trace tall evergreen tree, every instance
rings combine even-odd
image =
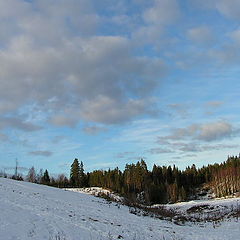
[[[70,175],[70,183],[72,187],[79,187],[80,183],[80,167],[79,162],[77,158],[75,158],[71,166]]]
[[[79,187],[85,187],[87,185],[86,180],[86,176],[84,172],[84,166],[82,161],[80,162],[79,171]]]
[[[47,185],[50,184],[50,179],[49,174],[47,169],[46,169],[43,175],[42,179],[42,183]]]

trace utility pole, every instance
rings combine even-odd
[[[18,175],[18,161],[16,157],[15,163],[16,161],[15,170],[15,177],[19,176]]]

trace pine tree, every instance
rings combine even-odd
[[[86,182],[86,177],[84,171],[84,166],[82,161],[80,162],[79,171],[79,186],[81,187],[85,187],[87,185]]]
[[[49,174],[47,170],[48,169],[46,169],[43,175],[42,179],[42,183],[48,185],[50,184],[50,179]]]
[[[70,175],[70,183],[72,187],[79,187],[80,183],[80,169],[79,162],[77,158],[75,158],[74,161],[71,166]]]

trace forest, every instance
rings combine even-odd
[[[240,192],[240,155],[238,156],[230,156],[222,163],[210,164],[197,169],[195,165],[189,166],[184,170],[179,170],[175,165],[171,166],[161,166],[153,165],[153,169],[149,170],[145,161],[142,159],[135,164],[126,164],[125,168],[122,172],[119,168],[104,170],[96,170],[85,173],[83,162],[75,158],[71,166],[69,178],[62,174],[55,178],[49,176],[48,170],[40,170],[38,175],[33,166],[29,171],[25,180],[36,183],[43,184],[60,188],[102,187],[113,191],[131,201],[147,204],[166,203],[174,203],[180,201],[184,201],[196,198],[196,194],[199,189],[204,189],[206,191],[212,191],[216,197],[223,197],[235,194]],[[18,180],[24,180],[21,176],[13,176],[11,178]]]

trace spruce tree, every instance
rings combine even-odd
[[[42,179],[42,183],[48,185],[50,184],[50,179],[49,174],[47,170],[48,169],[46,169],[43,175]]]
[[[80,162],[79,171],[79,186],[81,187],[85,187],[87,185],[86,182],[86,177],[84,171],[84,166],[82,161]]]
[[[79,187],[80,181],[80,169],[79,162],[77,158],[75,158],[71,166],[70,175],[70,183],[72,187]]]

